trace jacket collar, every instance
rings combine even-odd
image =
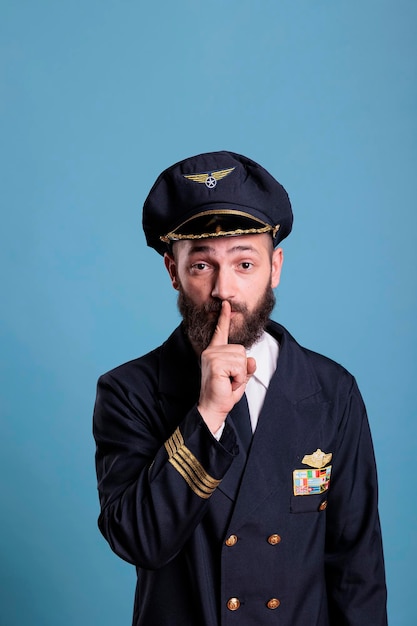
[[[280,350],[278,364],[276,372],[278,379],[281,383],[286,383],[280,385],[283,394],[289,399],[291,403],[296,403],[306,398],[319,392],[321,387],[316,374],[307,355],[307,351],[299,345],[289,332],[281,325],[270,320],[266,329],[280,344]]]

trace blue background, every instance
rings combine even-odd
[[[414,0],[246,0],[110,1],[2,0],[0,22],[1,332],[0,621],[3,626],[105,626],[130,624],[135,576],[133,568],[114,556],[96,529],[97,508],[91,423],[97,375],[158,345],[178,322],[176,299],[159,257],[145,246],[140,224],[141,205],[159,171],[192,154],[221,148],[241,152],[262,163],[289,190],[295,214],[294,232],[284,245],[286,259],[275,315],[302,343],[341,362],[355,374],[367,404],[379,467],[381,515],[385,541],[391,626],[413,626],[417,623],[416,586],[416,300],[416,112],[417,6]]]

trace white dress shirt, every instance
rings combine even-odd
[[[246,351],[248,357],[253,357],[256,362],[256,370],[248,382],[245,391],[247,399],[252,428],[252,432],[255,431],[268,387],[271,379],[276,369],[279,353],[279,344],[271,335],[264,331],[260,338],[251,348]],[[224,428],[224,424],[214,433],[214,437],[219,441]]]
[[[251,348],[247,350],[247,356],[253,357],[256,362],[256,370],[248,382],[246,388],[246,393],[253,432],[255,431],[259,417],[270,381],[276,369],[279,353],[279,343],[269,334],[265,331],[261,337]]]

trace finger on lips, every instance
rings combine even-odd
[[[228,346],[228,354],[230,359],[232,346],[228,343],[229,339],[230,326],[231,322],[231,305],[229,301],[223,300],[216,327],[214,334],[208,348],[214,348],[224,346]],[[240,380],[240,375],[230,375],[231,383],[233,380],[233,387],[239,387],[242,383],[247,382],[256,369],[256,361],[250,356],[246,361],[245,380]],[[240,356],[246,356],[246,352],[243,347],[238,344],[233,344],[233,351],[235,355],[241,347],[242,355]]]
[[[224,345],[228,344],[229,332],[230,328],[231,312],[231,305],[227,300],[223,300],[221,310],[219,315],[216,328],[211,341],[209,345],[214,346]]]

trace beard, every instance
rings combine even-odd
[[[194,348],[201,352],[207,348],[213,336],[221,309],[222,301],[218,299],[214,299],[205,304],[198,306],[185,294],[181,285],[179,285],[178,308],[183,318],[183,325],[186,333]],[[242,313],[240,325],[236,325],[235,320],[231,320],[229,335],[229,343],[243,345],[247,350],[259,339],[263,332],[276,302],[274,293],[271,287],[267,287],[253,311],[249,312],[245,303],[230,302],[232,311]]]

